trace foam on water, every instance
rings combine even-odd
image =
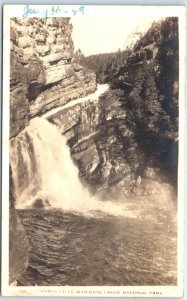
[[[61,208],[64,210],[91,214],[95,211],[101,211],[109,214],[118,215],[124,215],[128,211],[124,203],[115,203],[111,201],[103,201],[94,196],[90,195],[87,189],[80,182],[77,168],[72,161],[69,148],[66,144],[66,138],[59,132],[57,127],[46,120],[38,117],[31,120],[30,125],[11,141],[11,148],[10,159],[15,192],[16,201],[15,205],[17,209],[22,209],[33,206],[36,201],[43,201],[44,205],[49,202],[48,208]]]

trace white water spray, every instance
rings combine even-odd
[[[11,164],[15,195],[16,201],[15,205],[17,209],[22,209],[33,206],[38,199],[50,204],[51,207],[60,208],[64,210],[85,213],[90,213],[94,211],[103,211],[103,212],[115,215],[124,215],[125,206],[109,201],[102,201],[93,196],[90,195],[88,191],[81,183],[78,176],[78,170],[71,158],[69,149],[67,145],[65,136],[62,136],[57,127],[46,120],[41,118],[35,118],[30,121],[30,125],[15,138],[11,140],[10,162]]]

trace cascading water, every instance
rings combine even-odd
[[[91,196],[88,191],[81,183],[78,176],[78,171],[71,158],[69,149],[66,143],[66,138],[59,132],[57,127],[41,117],[30,120],[30,125],[23,130],[17,137],[11,139],[10,152],[10,161],[12,172],[14,195],[16,200],[15,207],[18,209],[29,240],[30,249],[29,267],[18,281],[18,285],[25,286],[61,286],[65,285],[69,286],[130,285],[176,285],[177,280],[176,225],[176,210],[169,191],[163,184],[159,184],[158,194],[132,199],[123,199],[123,202],[117,201],[104,201],[95,196]],[[37,209],[41,206],[45,209]]]
[[[80,212],[103,211],[105,212],[119,215],[124,212],[125,206],[121,206],[120,204],[115,204],[109,201],[103,201],[99,200],[95,197],[90,195],[87,189],[83,187],[78,176],[78,170],[71,158],[69,149],[66,143],[66,138],[58,131],[57,127],[46,120],[42,118],[35,118],[30,121],[30,125],[15,138],[11,140],[10,162],[11,166],[14,185],[14,190],[16,202],[15,205],[17,209],[22,209],[27,207],[31,207],[40,201],[45,206],[57,207],[62,209]]]

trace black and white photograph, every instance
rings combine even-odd
[[[184,30],[185,9],[181,7],[142,7],[66,6],[8,5],[3,8],[5,14],[4,35],[4,72],[3,119],[3,216],[4,236],[2,248],[3,254],[2,286],[6,295],[33,295],[155,297],[183,295],[183,262],[184,184],[183,180],[184,138]]]

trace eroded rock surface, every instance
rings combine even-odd
[[[174,175],[177,158],[172,156],[174,167],[172,167],[171,155],[172,147],[176,143],[178,120],[178,31],[177,18],[166,18],[166,20],[153,24],[146,34],[138,41],[111,84],[112,90],[109,91],[98,100],[85,102],[63,110],[51,116],[49,120],[57,125],[60,131],[66,135],[73,157],[79,168],[81,177],[93,189],[122,190],[125,195],[136,192],[143,184],[138,185],[138,178],[145,178],[144,185],[147,180],[154,178],[158,181],[160,170],[162,171],[162,178],[167,181],[172,170],[172,177],[176,180]]]
[[[160,151],[160,145],[154,144],[151,139],[141,139],[148,130],[161,144],[164,140],[172,143],[176,140],[177,126],[178,82],[177,75],[178,71],[177,62],[178,53],[176,20],[164,22],[161,27],[154,29],[155,35],[149,34],[135,45],[134,51],[121,68],[117,77],[112,81],[112,89],[99,98],[97,97],[88,99],[84,102],[78,103],[51,114],[48,120],[56,125],[62,134],[66,135],[73,159],[79,168],[81,180],[94,192],[113,193],[115,200],[119,191],[125,196],[131,194],[147,196],[157,193],[158,187],[154,181],[158,179],[159,168],[155,168],[160,158],[168,157],[168,143],[164,144],[163,152]],[[59,19],[53,18],[48,20],[38,19],[30,19],[22,21],[18,19],[11,19],[11,101],[10,105],[11,127],[11,137],[15,136],[28,124],[31,117],[41,115],[46,112],[92,93],[96,90],[95,76],[76,63],[73,57],[73,45],[71,37],[71,26],[68,18]],[[10,256],[14,257],[15,249],[14,238],[17,234],[23,237],[22,243],[26,253],[26,244],[23,230],[16,214],[12,211],[10,227],[11,251]],[[17,266],[12,262],[11,274],[17,274],[23,271],[26,266],[27,258],[22,261],[20,257],[21,264]],[[147,106],[149,110],[149,116],[144,116],[141,110],[144,99],[153,101],[147,101]],[[156,122],[160,115],[160,106],[163,110],[164,114],[163,124]],[[143,95],[144,90],[151,90],[150,95]],[[17,275],[12,275],[11,281],[15,280]],[[13,236],[14,227],[17,231]],[[175,61],[174,66],[170,63]],[[143,86],[147,87],[142,91]]]
[[[14,17],[11,21],[11,79],[10,83],[11,91],[10,97],[11,103],[10,112],[11,122],[10,127],[11,137],[16,135],[29,123],[29,118],[42,113],[50,109],[86,95],[96,90],[95,75],[86,70],[75,62],[74,57],[74,50],[71,36],[72,28],[68,18],[53,18],[43,19],[33,18],[22,20]]]
[[[24,272],[28,265],[29,259],[29,255],[28,251],[29,247],[27,238],[26,233],[18,214],[15,209],[11,207],[10,210],[10,229],[9,238],[10,242],[9,247],[9,267],[10,265],[9,274],[9,282],[11,283],[13,282],[21,276]]]
[[[10,37],[11,51],[10,62],[11,66],[10,73],[10,138],[15,137],[29,124],[29,119],[34,116],[39,115],[55,107],[60,106],[74,99],[77,99],[95,91],[96,87],[95,75],[86,70],[74,61],[74,50],[71,36],[72,28],[69,18],[49,18],[47,19],[31,18],[23,20],[16,18],[11,18],[11,24]],[[14,208],[14,204],[10,198],[11,203],[10,210],[10,283],[14,282],[25,270],[28,264],[28,245],[25,231],[18,214]],[[18,175],[23,172],[23,181],[26,175],[23,170],[18,170]]]

